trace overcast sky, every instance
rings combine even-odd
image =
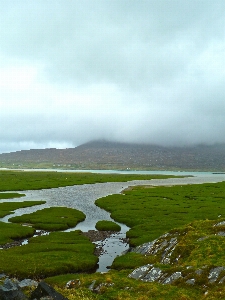
[[[114,141],[146,143],[165,145],[191,145],[203,143],[210,144],[225,141],[225,0],[219,0],[21,0],[0,0],[0,153],[24,149],[54,147],[59,148],[74,147],[91,140],[104,139]]]

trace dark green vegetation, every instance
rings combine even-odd
[[[130,174],[126,175],[116,174],[104,174],[84,173],[80,173],[48,172],[41,172],[35,171],[31,172],[25,171],[0,171],[0,191],[15,191],[30,190],[50,188],[60,187],[67,186],[85,184],[89,184],[107,182],[124,182],[132,180],[140,179],[140,180],[157,178],[158,179],[168,178],[174,176],[158,175],[138,175]]]
[[[15,224],[0,222],[0,245],[4,245],[4,244],[12,242],[13,240],[27,238],[25,237],[30,237],[34,234],[35,230],[35,229],[30,227],[18,225],[19,224]]]
[[[11,242],[15,239],[20,239],[32,236],[35,230],[32,228],[19,225],[15,224],[6,223],[0,222],[0,244],[3,244]],[[45,203],[45,201],[25,201],[23,202],[8,202],[0,203],[0,216],[1,218],[5,216],[13,213],[13,211],[19,208],[23,208],[30,207],[36,205],[40,205]]]
[[[40,205],[45,203],[45,201],[26,201],[22,202],[8,202],[0,203],[0,218],[2,218],[7,215],[12,214],[14,210],[21,208],[32,207],[30,206]]]
[[[192,171],[197,170],[204,171],[225,171],[225,144],[206,145],[202,145],[186,147],[165,147],[154,145],[121,143],[102,141],[93,141],[74,148],[66,149],[34,149],[0,154],[0,167],[19,168],[33,168],[78,169],[88,170],[93,169],[99,170],[104,169],[125,170],[129,169],[136,170],[187,170]]]
[[[138,245],[142,243],[150,241],[158,237],[165,232],[193,221],[195,220],[216,219],[220,215],[225,216],[225,182],[214,184],[189,185],[179,186],[150,188],[144,187],[136,187],[129,191],[124,191],[124,194],[118,195],[111,195],[97,200],[96,204],[102,208],[110,212],[113,219],[121,223],[125,224],[131,228],[127,235],[130,239],[131,246]]]
[[[100,231],[120,231],[121,229],[120,225],[117,224],[117,223],[110,221],[102,220],[104,221],[98,221],[96,224],[95,228]]]
[[[25,196],[25,194],[15,193],[0,193],[0,199],[4,199],[17,198]]]
[[[63,230],[74,227],[80,222],[85,219],[85,214],[82,212],[75,209],[64,207],[53,207],[49,208],[46,208],[29,214],[25,214],[21,216],[12,217],[8,220],[11,222],[23,224],[31,224],[34,228],[48,231],[52,231]]]
[[[32,238],[29,240],[29,244],[19,247],[15,247],[5,250],[0,250],[0,270],[10,275],[16,276],[19,278],[41,278],[58,274],[72,273],[91,270],[95,267],[98,260],[96,256],[94,256],[94,246],[87,238],[82,235],[80,231],[75,231],[71,232],[53,232],[48,235]]]

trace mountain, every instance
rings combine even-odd
[[[196,170],[222,172],[225,171],[225,144],[209,145],[201,145],[190,147],[165,147],[154,145],[118,143],[103,141],[93,141],[74,148],[62,149],[57,149],[53,148],[47,149],[32,149],[0,154],[0,167],[23,168],[54,168],[77,169],[118,169],[122,170],[126,169],[161,170]]]

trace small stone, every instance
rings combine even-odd
[[[76,288],[80,286],[81,284],[80,280],[78,279],[74,279],[76,280],[69,280],[71,281],[67,282],[66,287],[67,289]]]
[[[36,287],[38,286],[38,282],[30,279],[26,279],[22,280],[22,281],[18,283],[19,287],[23,288],[24,287],[33,287],[31,286]]]
[[[185,282],[190,285],[194,285],[195,283],[195,279],[193,278],[191,279],[189,279]]]
[[[96,280],[93,280],[91,284],[88,288],[89,290],[93,291],[94,289],[94,285],[95,287]]]

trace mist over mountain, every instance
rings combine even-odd
[[[142,170],[185,170],[220,171],[225,171],[225,144],[207,145],[200,145],[188,147],[165,147],[154,145],[123,143],[117,143],[105,141],[92,141],[74,148],[60,149],[51,148],[47,149],[34,149],[0,154],[0,167],[21,168],[51,168],[74,169],[95,169]]]

